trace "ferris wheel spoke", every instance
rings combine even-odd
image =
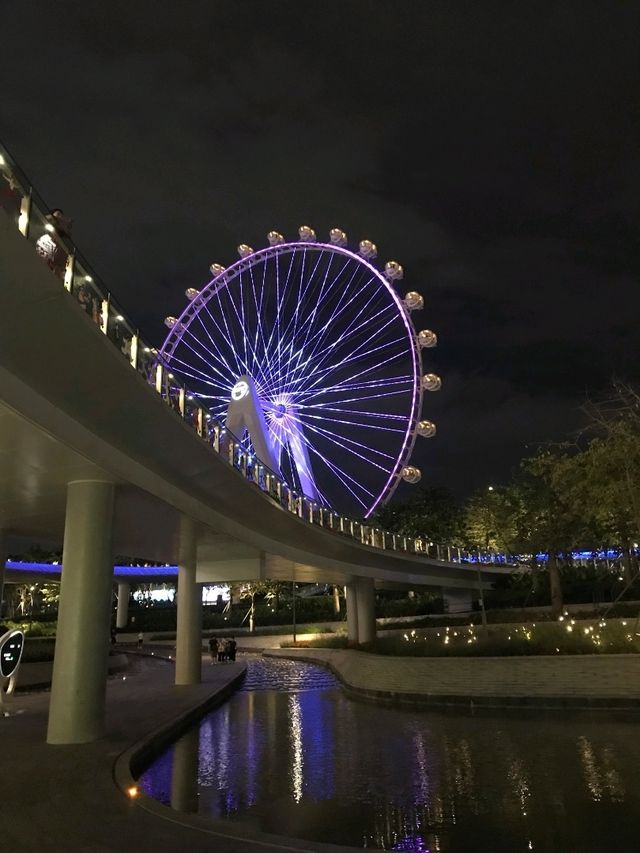
[[[174,354],[171,359],[171,365],[179,364],[200,375],[202,381],[208,382],[209,384],[213,384],[212,379],[211,372],[218,375],[223,381],[227,381],[226,377],[220,368],[220,365],[225,366],[224,361],[218,362],[217,364],[204,356],[191,345],[188,340],[183,339],[182,343],[185,349],[191,352],[201,360],[206,366],[210,372],[205,372],[194,365],[184,360],[180,355]],[[180,368],[181,372],[185,371]]]
[[[266,265],[263,265],[263,276],[262,289],[260,295],[260,300],[258,300],[253,271],[253,267],[249,268],[251,280],[251,285],[255,308],[255,317],[256,321],[253,352],[253,358],[252,375],[260,374],[264,376],[262,363],[263,359],[258,360],[257,352],[266,353],[266,345],[263,328],[262,317],[262,313],[265,288],[264,280],[266,273]],[[261,342],[259,347],[259,338]]]
[[[301,293],[305,277],[304,275],[307,258],[307,252],[303,249],[302,253],[300,274],[298,276],[298,293],[293,313],[290,324],[293,324],[293,328],[292,339],[295,340],[296,333],[301,300]],[[290,361],[286,363],[287,367],[285,374],[288,372]],[[287,329],[285,328],[283,337],[286,339]]]
[[[241,271],[238,277],[238,282],[240,291],[239,298],[240,312],[241,316],[240,321],[240,327],[243,331],[247,328],[245,320],[244,305],[243,280],[243,272]],[[242,338],[244,346],[244,361],[248,364],[249,360],[247,351],[248,335],[243,333]]]
[[[352,415],[356,415],[374,420],[406,421],[406,417],[400,414],[373,412],[369,410],[349,409],[342,408],[338,405],[334,406],[330,406],[325,404],[316,404],[312,406],[305,406],[297,403],[296,411],[305,414],[311,409],[313,414],[317,408],[324,412],[334,412],[345,416]],[[354,402],[359,402],[379,398],[377,397],[370,397],[356,398]]]
[[[231,384],[233,385],[237,379],[239,375],[250,374],[250,365],[247,355],[246,337],[244,347],[245,357],[238,353],[237,349],[230,340],[225,337],[228,345],[230,354],[235,360],[237,370],[237,374],[234,376]],[[215,321],[207,305],[204,308],[213,325],[222,335],[224,334],[219,326]],[[237,309],[233,306],[237,316],[239,322],[241,322],[240,317],[237,312]],[[230,302],[233,305],[233,301]]]
[[[304,427],[319,435],[339,447],[367,461],[372,461],[369,456],[373,454],[388,462],[394,463],[394,458],[391,454],[367,444],[357,441],[318,424],[309,424],[305,423]],[[387,466],[373,462],[377,467],[386,472],[389,470]],[[363,456],[359,451],[365,451],[368,456]]]
[[[351,321],[346,330],[341,334],[340,339],[327,346],[323,349],[320,349],[325,336],[330,329],[334,328],[337,322],[342,316],[357,299],[359,295],[357,290],[348,301],[336,308],[324,323],[322,327],[311,337],[309,343],[315,339],[317,339],[307,358],[307,362],[316,362],[323,353],[330,352],[334,346],[342,340],[352,328],[362,314],[370,307],[365,304]]]
[[[369,430],[378,431],[382,430],[380,424],[363,422],[334,417],[330,418],[315,413],[313,414],[307,413],[299,420],[304,420],[305,425],[309,425],[321,421],[336,424],[343,424],[348,427]],[[404,430],[393,426],[387,425],[384,432],[395,433],[404,433]]]
[[[207,302],[203,306],[203,310],[214,328],[226,343],[230,353],[235,360],[237,369],[239,375],[243,372],[236,346],[233,343],[233,337],[230,330],[227,318],[227,313],[223,310],[220,288],[216,291],[220,312],[223,319],[225,330],[224,332],[221,327],[214,317]],[[204,322],[200,317],[200,311],[197,315],[200,320],[204,329],[210,340],[213,340]]]
[[[244,373],[250,373],[246,347],[247,341],[244,331],[244,327],[241,315],[238,311],[235,301],[228,292],[226,294],[227,300],[232,309],[238,324],[239,334],[243,340],[243,345],[245,356],[243,361],[238,351],[238,345],[233,343],[234,338],[229,328],[227,317],[227,313],[222,305],[221,290],[219,289],[216,293],[218,297],[220,312],[223,318],[227,332],[226,338],[231,352],[235,358],[239,376]],[[220,327],[216,324],[206,302],[204,306],[211,321],[222,334]],[[237,278],[241,280],[241,273]]]
[[[282,340],[286,341],[289,336],[292,342],[296,340],[301,307],[305,304],[304,299],[306,292],[311,288],[314,283],[315,276],[323,256],[319,253],[311,272],[306,279],[304,273],[307,261],[307,252],[303,249],[302,258],[302,266],[298,279],[298,291],[294,309],[291,318],[289,322],[282,332]],[[291,367],[291,359],[286,363],[285,380]]]
[[[205,374],[195,368],[191,365],[179,358],[173,357],[171,365],[173,370],[179,373],[183,377],[188,377],[213,387],[219,387],[220,382],[214,382]],[[175,366],[177,363],[178,367]]]
[[[353,440],[349,440],[344,437],[318,425],[312,425],[307,423],[304,427],[319,436],[324,441],[334,445],[342,451],[363,461],[388,474],[388,468],[371,459],[370,455],[364,456],[358,448],[366,451],[368,455],[372,452],[372,448],[368,446]],[[307,434],[304,441],[311,446],[312,444]],[[345,476],[350,476],[342,469]]]
[[[277,335],[276,347],[278,367],[278,373],[280,374],[282,369],[281,352],[282,335],[281,330],[281,318],[284,298],[285,298],[294,264],[295,257],[292,252],[289,259],[289,264],[281,296],[280,279],[280,266],[276,258],[277,304],[275,328]]]
[[[358,348],[351,351],[351,355],[342,359],[334,365],[330,365],[321,371],[317,370],[313,372],[318,374],[314,380],[308,383],[303,390],[308,391],[317,387],[318,383],[324,381],[329,374],[345,367],[351,363],[362,363],[361,352],[362,348],[366,346],[368,342],[364,341]],[[393,353],[382,361],[378,361],[347,377],[347,381],[351,381],[398,359],[404,354],[399,351]],[[396,339],[367,350],[367,357],[379,353],[401,341],[401,339]],[[313,378],[313,374],[309,378]]]
[[[331,362],[324,368],[330,357],[335,358],[339,351],[350,343],[350,338],[360,335],[364,337],[354,350],[354,343],[351,342],[351,346],[349,359],[354,360],[359,357],[359,353],[387,328],[395,322],[395,316],[385,317],[386,309],[381,309],[369,320],[379,320],[381,324],[378,329],[367,324],[366,330],[360,326],[355,329],[355,325],[358,321],[359,316],[355,317],[347,328],[338,339],[315,356],[314,373],[323,368],[327,373],[338,369],[345,363],[344,359]],[[386,341],[374,350],[367,349],[367,354],[395,343],[405,343],[405,339],[401,337],[391,341]]]
[[[411,389],[414,384],[405,376],[400,377],[390,377],[387,379],[366,380],[358,383],[351,383],[347,381],[342,381],[333,385],[326,386],[320,391],[317,390],[309,394],[303,391],[297,395],[297,406],[301,405],[302,401],[306,401],[307,397],[311,398],[316,396],[320,393],[325,393],[329,394],[339,392],[361,391],[399,386]]]
[[[185,330],[182,340],[187,346],[189,340],[191,340],[200,347],[208,354],[205,360],[213,365],[217,358],[220,364],[227,366],[227,358],[221,350],[218,342],[216,342],[206,326],[200,312],[198,312],[197,317],[208,340],[211,345],[211,348],[197,336],[192,328],[193,323],[189,324]],[[221,340],[225,341],[228,349],[232,351],[230,341],[226,339],[219,328]]]
[[[352,403],[359,403],[363,401],[374,400],[386,397],[403,397],[412,392],[413,385],[405,382],[401,386],[398,382],[390,387],[382,383],[378,386],[350,384],[344,387],[337,386],[324,388],[307,397],[301,395],[296,398],[296,409],[306,409],[325,408],[329,406],[337,406]],[[349,396],[354,394],[354,390],[359,390],[366,393],[361,393],[356,396]],[[400,418],[407,418],[403,415],[399,415]],[[335,396],[339,394],[348,396]]]
[[[360,282],[355,286],[353,286],[354,280],[358,276],[362,277],[362,270],[358,266],[354,264],[353,272],[347,282],[342,283],[340,280],[340,275],[346,268],[347,264],[334,279],[332,283],[332,287],[339,295],[336,303],[331,309],[329,300],[327,301],[326,312],[330,311],[330,315],[320,328],[307,342],[309,344],[326,333],[329,328],[339,319],[354,301],[358,298],[361,288],[369,283],[370,279],[364,283]],[[313,349],[311,355],[315,354],[316,348]]]
[[[335,256],[331,255],[322,279],[322,282],[318,293],[313,293],[312,311],[305,320],[305,331],[303,343],[299,348],[296,363],[293,367],[293,372],[298,368],[302,354],[306,351],[308,344],[309,336],[314,325],[319,308],[324,304],[322,300],[326,298],[327,289],[327,285],[333,262]],[[339,271],[334,276],[328,288],[329,292],[333,287],[349,264],[348,259]],[[322,256],[320,253],[317,260],[319,265]],[[289,375],[285,378],[285,382],[289,380]]]
[[[332,312],[331,316],[325,321],[323,325],[308,341],[308,346],[319,335],[323,335],[348,307],[354,301],[358,298],[357,292],[353,294],[349,300],[343,304],[344,299],[348,296],[352,283],[358,272],[357,266],[346,285],[338,295],[338,301]],[[315,347],[309,354],[309,359],[313,359],[315,354]],[[333,284],[337,284],[338,278],[335,278]]]
[[[308,383],[304,390],[308,391],[316,387],[320,381],[326,381],[333,373],[344,376],[337,384],[354,380],[386,365],[403,358],[405,354],[404,350],[400,349],[395,350],[382,359],[382,352],[402,342],[401,338],[392,339],[385,341],[377,346],[366,349],[366,354],[368,365],[359,370],[344,377],[345,369],[350,369],[354,366],[361,366],[363,362],[361,351],[367,345],[368,341],[363,341],[357,349],[350,350],[350,355],[343,357],[340,361],[313,372],[316,376],[313,382]],[[377,353],[382,360],[369,361],[370,357]]]

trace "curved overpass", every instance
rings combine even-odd
[[[35,253],[0,210],[0,310],[4,319],[0,347],[0,424],[4,451],[0,476],[3,484],[2,527],[24,534],[60,539],[63,530],[65,485],[73,478],[109,478],[119,484],[115,531],[117,553],[171,562],[177,558],[176,535],[180,514],[199,522],[199,580],[262,576],[343,582],[353,574],[388,581],[469,587],[478,586],[476,567],[365,545],[299,517],[268,496],[208,445],[130,364]],[[486,582],[506,569],[483,565],[481,576]]]

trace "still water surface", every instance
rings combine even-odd
[[[640,850],[640,722],[599,713],[544,716],[540,713],[475,715],[458,711],[413,711],[380,707],[347,699],[330,673],[310,664],[252,658],[243,688],[158,759],[141,777],[141,786],[151,796],[182,811],[197,812],[218,819],[240,821],[262,831],[332,843],[424,853],[529,853],[635,853]]]

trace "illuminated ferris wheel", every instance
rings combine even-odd
[[[348,249],[346,233],[334,227],[327,242],[320,242],[311,228],[302,226],[297,240],[289,243],[277,232],[268,233],[269,246],[255,251],[244,243],[238,247],[240,259],[230,266],[211,265],[212,278],[201,290],[187,289],[188,304],[180,316],[165,318],[169,331],[158,357],[183,379],[201,402],[265,464],[312,500],[343,513],[368,517],[393,494],[400,480],[417,483],[421,474],[409,461],[416,436],[435,436],[435,424],[421,418],[422,392],[439,390],[441,379],[433,373],[422,374],[421,350],[437,345],[436,335],[428,330],[416,332],[409,313],[423,307],[423,299],[416,291],[399,297],[395,285],[404,277],[401,265],[390,260],[381,272],[372,264],[377,254],[376,245],[364,239],[355,251]]]

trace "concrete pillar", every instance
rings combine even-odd
[[[358,615],[356,591],[356,579],[353,580],[345,586],[345,593],[347,616],[348,639],[350,643],[358,644]]]
[[[4,587],[6,564],[8,556],[8,538],[5,530],[0,530],[0,619],[4,612],[3,604],[4,598]]]
[[[126,628],[128,621],[128,615],[130,588],[130,584],[125,582],[118,582],[117,603],[116,628]]]
[[[177,632],[175,682],[177,686],[201,683],[201,659],[202,587],[196,583],[196,567],[197,535],[195,522],[184,516],[181,522],[178,561],[177,612]]]
[[[473,591],[468,589],[460,588],[446,588],[442,587],[442,595],[445,605],[445,613],[453,614],[469,613],[473,608]]]
[[[112,522],[114,498],[114,484],[102,481],[75,481],[68,484],[57,635],[50,702],[47,741],[51,744],[83,743],[95,740],[104,734],[104,712],[108,658],[113,565],[112,544]]]
[[[375,604],[374,582],[372,578],[357,577],[356,593],[358,620],[358,642],[360,645],[370,643],[374,641],[376,637]]]

